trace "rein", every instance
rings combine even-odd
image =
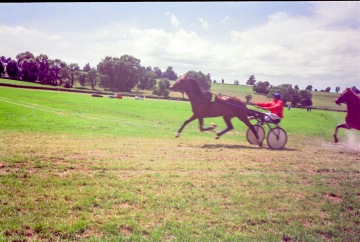
[[[267,114],[262,112],[247,108],[247,107],[240,106],[226,101],[224,100],[222,100],[220,101],[230,105],[238,108],[247,109],[250,115],[254,115],[254,112],[256,116],[257,115],[268,116],[272,121],[272,118]],[[266,109],[262,109],[262,110],[267,111]],[[257,108],[260,109],[262,108]]]
[[[232,106],[240,108],[247,109],[247,107],[245,107],[231,103],[224,100],[221,100],[221,102],[228,104]]]

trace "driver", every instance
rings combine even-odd
[[[283,118],[284,117],[283,113],[284,105],[281,99],[282,97],[280,93],[273,93],[273,100],[270,102],[263,102],[257,103],[257,106],[261,107],[271,112],[265,116],[265,121],[278,120]]]

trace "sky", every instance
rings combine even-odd
[[[140,65],[147,67],[158,67],[164,72],[170,65],[179,77],[189,71],[200,71],[205,74],[210,74],[212,80],[233,84],[235,80],[244,85],[252,74],[257,81],[267,81],[274,86],[286,84],[298,85],[300,89],[305,89],[309,84],[320,91],[330,86],[333,93],[338,85],[341,91],[348,87],[360,87],[360,1],[311,1],[277,2],[266,1],[234,2],[221,1],[213,2],[79,2],[59,3],[55,2],[41,3],[0,3],[0,56],[15,59],[18,54],[28,51],[36,55],[45,54],[51,59],[60,59],[68,64],[75,63],[82,68],[88,63],[95,68],[106,57],[118,57],[129,55],[141,60]]]

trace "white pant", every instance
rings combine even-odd
[[[265,117],[264,118],[266,122],[267,122],[273,121],[281,119],[278,115],[271,113],[266,113]]]

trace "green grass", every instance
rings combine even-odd
[[[44,86],[44,85],[36,83],[27,82],[18,80],[14,80],[10,79],[0,78],[0,83],[11,84],[16,85],[33,86],[37,86],[39,87]]]
[[[243,85],[222,84],[217,83],[213,83],[211,89],[212,92],[217,94],[220,93],[224,95],[234,96],[239,98],[244,101],[246,101],[246,97],[247,95],[251,95],[252,97],[251,102],[266,102],[271,100],[264,95],[258,94],[253,91],[251,86]]]
[[[338,105],[334,102],[340,94],[336,93],[316,92],[312,92],[313,98],[313,105],[319,109],[327,109],[345,111],[346,109],[346,104],[342,104],[341,106]]]
[[[0,124],[11,130],[38,132],[45,130],[49,132],[80,134],[94,134],[122,136],[170,137],[184,121],[191,116],[190,102],[170,101],[148,99],[144,101],[131,98],[113,99],[107,97],[101,98],[95,98],[87,94],[79,94],[45,91],[32,91],[24,89],[0,88],[0,96],[2,117]],[[333,130],[336,125],[344,121],[345,113],[337,112],[314,110],[308,113],[302,109],[291,109],[290,111],[285,110],[285,118],[282,123],[283,127],[291,133],[313,136],[321,136],[327,139],[331,139]],[[222,118],[206,119],[205,125],[216,122],[220,128],[226,128]],[[192,131],[192,135],[198,135],[198,123],[195,121],[187,127],[185,132]],[[238,120],[232,119],[237,131],[246,131],[247,127]],[[15,118],[17,122],[12,122]],[[324,124],[319,126],[319,122]]]
[[[173,128],[175,123],[179,125],[185,119],[182,115],[181,109],[190,116],[189,103],[185,102],[175,102],[152,100],[141,101],[132,99],[134,98],[112,99],[107,97],[101,98],[94,98],[89,95],[44,91],[33,91],[22,89],[0,88],[1,112],[1,126],[5,126],[9,130],[15,130],[23,132],[38,132],[45,131],[51,133],[60,133],[83,134],[117,136],[157,136],[162,137],[172,135],[176,130],[169,130]],[[17,122],[12,122],[15,118]]]
[[[126,97],[122,99],[94,98],[87,94],[6,88],[0,86],[0,241],[48,241],[52,240],[71,241],[296,241],[359,241],[359,204],[359,149],[348,145],[347,140],[348,132],[339,131],[340,145],[332,144],[332,134],[336,124],[343,121],[346,113],[316,110],[308,113],[302,109],[285,110],[285,117],[280,125],[287,131],[289,140],[284,150],[271,150],[266,145],[261,149],[248,143],[245,138],[246,126],[237,120],[233,120],[235,129],[216,141],[213,133],[199,132],[197,122],[189,123],[179,138],[174,139],[175,132],[191,114],[191,108],[188,102],[147,99],[141,101]],[[204,120],[206,125],[215,122],[221,130],[225,125],[221,118]],[[358,132],[349,132],[359,140]]]

